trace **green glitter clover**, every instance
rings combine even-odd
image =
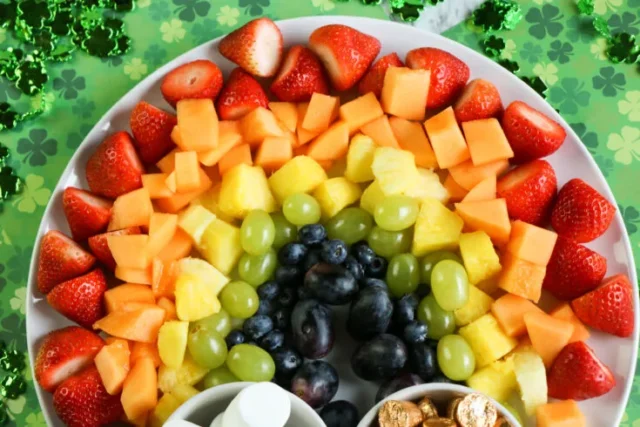
[[[520,67],[518,63],[514,61],[506,59],[502,59],[498,61],[499,64],[511,72],[515,74],[516,73],[520,70]]]
[[[578,12],[579,10],[580,15],[586,15],[584,16],[592,15],[594,12],[594,0],[578,0],[577,6]]]
[[[606,20],[600,16],[596,16],[593,20],[593,26],[596,31],[596,32],[605,37],[608,39],[611,37],[611,32],[608,24]]]
[[[539,76],[529,77],[525,76],[520,78],[528,85],[536,91],[541,97],[545,98],[547,97],[548,87],[544,82]]]
[[[6,200],[10,197],[14,195],[19,194],[22,190],[22,182],[19,177],[15,173],[13,168],[6,166],[2,166],[0,169],[0,203]]]
[[[472,20],[475,26],[481,27],[484,32],[490,32],[502,30],[512,30],[519,23],[523,16],[520,5],[510,0],[488,0],[472,13]]]
[[[637,61],[640,54],[640,45],[636,45],[636,40],[634,35],[624,32],[613,35],[609,40],[606,52],[609,59],[614,63],[620,63],[624,62],[629,63],[634,63]]]
[[[503,50],[505,49],[506,45],[505,41],[501,38],[494,35],[491,35],[482,41],[482,45],[484,53],[488,56],[492,58],[499,58]]]

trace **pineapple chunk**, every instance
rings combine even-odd
[[[489,312],[494,301],[491,297],[475,287],[476,286],[469,286],[469,298],[464,306],[454,311],[455,322],[458,327],[466,325],[474,321],[483,315]]]
[[[404,192],[405,195],[415,198],[420,201],[426,198],[430,198],[435,199],[443,203],[447,203],[450,196],[448,191],[442,184],[437,174],[429,169],[417,168],[419,176],[418,179],[412,187]]]
[[[476,360],[476,366],[480,368],[484,367],[508,354],[519,342],[515,339],[508,336],[503,332],[493,314],[486,314],[471,323],[459,329],[459,333],[470,345],[474,353]]]
[[[494,277],[501,271],[501,267],[499,257],[488,234],[482,230],[470,233],[463,233],[460,237],[460,251],[470,283],[474,285],[478,283]]]
[[[297,193],[308,193],[312,191],[327,179],[327,175],[323,168],[313,159],[307,156],[296,156],[286,163],[269,178],[268,182],[277,200],[281,205],[287,196]]]
[[[472,388],[491,397],[496,400],[500,401],[508,399],[512,392],[516,390],[517,386],[516,378],[514,370],[514,366],[513,357],[508,357],[503,360],[498,360],[485,367],[478,370],[467,380],[467,385]]]
[[[338,177],[329,179],[320,184],[313,193],[313,195],[319,203],[322,211],[323,218],[328,219],[332,217],[347,206],[355,202],[360,198],[362,191],[358,185],[343,177]]]
[[[430,252],[441,250],[453,250],[457,247],[464,222],[456,213],[446,208],[442,203],[435,199],[431,198],[426,198],[422,200],[421,208],[415,224],[412,248],[412,252],[416,257],[420,257]]]
[[[195,200],[191,202],[191,205],[201,205],[205,208],[211,212],[219,219],[226,222],[232,223],[235,219],[232,217],[223,213],[219,206],[219,200],[221,185],[222,184],[218,183]]]
[[[190,258],[184,258],[179,261],[179,267],[180,273],[196,276],[204,283],[214,289],[215,294],[216,296],[230,280],[213,266],[209,263],[201,259],[189,257]]]
[[[374,157],[374,153],[377,147],[374,141],[370,137],[360,134],[356,134],[351,140],[347,156],[347,166],[344,176],[351,181],[357,183],[372,181],[374,177],[371,167]]]
[[[181,320],[188,321],[196,321],[216,313],[220,311],[221,306],[216,294],[216,289],[203,281],[198,276],[187,274],[180,274],[176,280],[175,301],[177,317]]]
[[[333,160],[331,167],[326,171],[328,178],[332,178],[341,177],[345,176],[346,166],[346,161],[345,156],[334,161]]]
[[[172,388],[171,393],[181,404],[185,402],[199,393],[199,390],[190,385],[186,384],[177,384]]]
[[[264,170],[259,166],[254,167],[244,164],[240,164],[228,171],[223,177],[220,191],[219,202],[219,206],[223,213],[233,217],[243,219],[251,210],[260,209],[270,213],[277,209],[277,205],[269,187],[267,179]]]
[[[514,354],[514,368],[516,379],[520,393],[527,415],[532,416],[535,412],[536,408],[547,403],[547,383],[545,367],[542,358],[536,353],[532,351],[519,351]]]
[[[206,229],[216,218],[214,214],[201,205],[192,205],[180,214],[178,220],[178,226],[184,230],[192,239],[196,244],[200,243],[203,234]]]
[[[158,350],[161,361],[167,366],[171,368],[179,368],[183,362],[186,349],[189,324],[183,321],[168,321],[163,324],[159,330],[157,342]]]
[[[197,248],[198,250],[207,261],[224,274],[230,274],[244,252],[241,245],[240,234],[240,229],[217,218],[205,231]]]
[[[170,416],[175,412],[182,403],[174,396],[170,393],[165,393],[158,401],[157,406],[151,411],[149,419],[149,427],[162,427]]]
[[[186,354],[182,365],[176,369],[167,367],[166,365],[161,364],[158,371],[158,388],[164,393],[169,393],[177,384],[194,385],[204,378],[204,376],[208,373],[209,369],[200,366],[195,363],[188,353]]]
[[[373,216],[377,204],[385,199],[385,196],[378,182],[379,181],[374,181],[363,191],[360,202],[360,207],[368,212]]]
[[[390,147],[380,147],[375,150],[373,162],[371,167],[374,176],[378,182],[383,192],[386,196],[403,193],[415,186],[420,177],[415,164],[415,156],[410,152]]]

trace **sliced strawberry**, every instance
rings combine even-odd
[[[569,344],[560,352],[551,367],[547,375],[548,395],[553,398],[560,399],[570,399],[578,401],[594,398],[606,394],[615,386],[616,381],[610,369],[600,361],[589,346],[582,341],[578,341]]]
[[[546,160],[536,160],[517,167],[506,174],[497,181],[497,196],[506,200],[509,217],[514,220],[519,220],[536,225],[544,225],[549,219],[551,211],[557,190],[557,181],[555,173],[551,165]]]
[[[337,24],[333,24],[316,29],[309,37],[309,47],[322,61],[328,73],[333,86],[337,90],[343,91],[354,87],[364,75],[381,50],[381,44],[378,39],[348,26]]]
[[[288,52],[281,68],[274,80],[270,88],[271,92],[281,101],[288,102],[302,102],[309,101],[313,93],[329,94],[328,83],[321,63],[312,51],[304,46],[297,45],[292,47]]]
[[[130,125],[136,146],[141,160],[146,164],[155,164],[170,151],[175,147],[171,137],[171,133],[177,122],[176,116],[166,112],[146,102],[140,101],[134,108],[130,117]]]
[[[389,67],[405,67],[398,55],[395,52],[382,57],[375,62],[361,80],[358,86],[359,93],[363,95],[369,92],[373,92],[378,98],[381,96],[382,89],[386,72]]]
[[[73,321],[86,328],[91,328],[94,322],[95,322],[104,316],[103,300],[103,296],[107,288],[105,277],[101,270],[98,268],[84,275],[61,283],[55,286],[47,296],[47,300],[51,307]]]
[[[498,117],[502,114],[503,108],[500,95],[496,87],[489,81],[482,79],[474,79],[467,84],[460,97],[454,105],[454,113],[458,122],[463,122],[494,117]]]
[[[632,335],[634,328],[634,309],[633,296],[635,291],[632,287],[627,276],[623,274],[618,274],[605,280],[601,286],[590,292],[572,301],[571,305],[577,317],[584,323],[589,326],[607,333],[622,337],[628,337]]]
[[[108,268],[112,271],[114,271],[116,267],[116,263],[108,246],[107,239],[108,236],[123,235],[131,235],[140,234],[140,230],[139,227],[130,227],[125,229],[109,232],[93,236],[88,239],[88,244],[95,257]]]
[[[236,68],[231,73],[217,100],[216,107],[221,120],[236,120],[242,117],[256,108],[261,106],[266,108],[268,105],[268,97],[258,81],[240,68]]]
[[[511,160],[516,163],[522,163],[547,156],[559,149],[566,137],[566,130],[558,123],[521,101],[514,101],[506,108],[501,121],[505,134],[514,152],[514,156]]]
[[[223,83],[223,76],[221,71],[217,65],[209,60],[199,59],[180,66],[171,71],[164,77],[160,88],[163,96],[169,104],[175,107],[178,101],[182,99],[197,99],[208,98],[215,100],[221,90]]]
[[[440,49],[431,47],[425,47],[412,50],[407,55],[405,61],[408,66],[413,69],[423,69],[431,71],[430,82],[430,86],[426,103],[426,108],[437,109],[450,105],[460,94],[463,90],[470,76],[470,71],[468,66],[454,55]]]
[[[113,134],[103,141],[89,159],[86,166],[86,177],[90,190],[94,193],[109,198],[114,198],[143,186],[141,176],[144,172],[144,168],[139,159],[130,136],[127,132],[120,131]]]
[[[37,353],[34,364],[35,378],[44,390],[53,392],[60,383],[92,364],[95,356],[103,346],[104,342],[100,336],[93,332],[77,326],[70,326],[49,333],[42,341]]]
[[[67,187],[63,193],[63,210],[70,228],[73,238],[77,241],[82,241],[101,232],[106,228],[111,217],[111,213],[112,201],[96,196],[89,192],[73,187]]]
[[[91,366],[79,373],[70,377],[58,386],[53,396],[53,407],[60,420],[68,427],[102,427],[120,420],[124,415],[124,410],[119,395],[109,395],[104,387],[100,376],[95,366]]]
[[[67,280],[75,278],[88,272],[95,263],[96,258],[87,252],[74,241],[57,230],[53,230],[46,233],[41,241],[38,264],[37,281],[38,288],[41,292],[46,294],[56,285]]]
[[[547,290],[557,298],[563,300],[570,300],[581,296],[597,287],[606,274],[607,264],[606,258],[586,247],[563,237],[559,236],[548,264],[543,284],[543,288]]]
[[[577,178],[569,181],[561,188],[551,216],[551,224],[558,234],[580,243],[589,242],[600,236],[607,230],[615,214],[616,207],[594,189],[582,180]]]

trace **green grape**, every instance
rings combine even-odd
[[[260,255],[266,253],[271,247],[275,238],[275,225],[270,215],[263,210],[252,210],[244,219],[241,226],[241,244],[243,249],[248,253],[252,255]]]
[[[439,306],[432,293],[421,299],[417,312],[418,319],[427,324],[428,328],[428,337],[434,339],[439,339],[446,335],[454,332],[456,326],[453,312],[444,310]]]
[[[227,346],[223,337],[216,331],[204,325],[195,325],[190,328],[187,344],[189,352],[196,363],[203,367],[213,369],[221,366],[225,363],[227,355]]]
[[[464,338],[459,335],[453,334],[442,337],[438,343],[437,348],[437,358],[440,369],[445,376],[454,381],[462,381],[466,380],[474,373],[475,367],[475,357],[471,348]]]
[[[275,364],[271,356],[264,350],[256,346],[248,344],[240,344],[235,346],[229,351],[226,362],[228,368],[239,380],[255,382],[270,381],[273,377],[275,373]]]
[[[444,260],[437,263],[432,271],[431,278],[431,286],[433,294],[438,304],[445,310],[452,311],[460,308],[465,305],[469,297],[469,285],[466,271],[462,265],[455,261],[451,260]]]
[[[366,238],[370,231],[373,225],[373,220],[370,214],[363,209],[356,207],[344,208],[328,221],[326,225],[327,232],[329,239],[338,239],[343,240],[346,244],[350,245]]]
[[[458,255],[452,252],[446,251],[436,251],[426,255],[422,258],[421,265],[421,279],[423,283],[430,285],[431,283],[431,275],[433,267],[439,262],[443,260],[453,260],[457,262],[462,263],[462,261]]]
[[[231,328],[232,330],[237,329],[241,330],[243,327],[244,322],[246,319],[241,318],[231,317]]]
[[[203,380],[203,384],[205,389],[211,388],[219,385],[236,382],[240,381],[236,376],[232,374],[230,370],[225,366],[221,366],[217,368],[212,370],[207,373]]]
[[[315,198],[305,193],[297,193],[289,196],[284,200],[282,210],[286,219],[292,223],[299,226],[316,223],[320,220],[321,214],[321,209],[319,204]]]
[[[275,212],[270,215],[274,224],[275,230],[275,236],[272,245],[275,249],[279,249],[287,243],[295,241],[297,237],[297,227],[293,224],[288,221],[281,212]]]
[[[390,292],[394,297],[399,298],[406,294],[413,292],[417,289],[420,277],[419,264],[415,256],[409,253],[394,255],[389,263],[386,275],[386,279]]]
[[[227,312],[223,308],[219,312],[207,317],[194,322],[190,325],[193,327],[202,325],[217,332],[224,338],[228,335],[232,328],[231,318]]]
[[[412,229],[408,229],[400,231],[387,231],[378,226],[374,226],[371,231],[367,239],[369,246],[373,249],[375,253],[386,258],[389,258],[397,254],[408,252],[410,248],[412,240]]]
[[[238,273],[241,279],[253,286],[257,287],[271,278],[277,266],[277,254],[272,248],[269,251],[261,255],[257,255],[243,254],[238,263]]]
[[[392,231],[399,231],[408,228],[416,222],[419,210],[419,205],[416,199],[403,195],[393,195],[385,198],[375,206],[374,217],[377,225],[385,230]]]
[[[235,318],[246,319],[252,316],[257,312],[259,305],[259,298],[254,287],[242,281],[234,281],[227,284],[221,291],[219,296],[222,307],[229,315]]]

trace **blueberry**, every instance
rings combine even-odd
[[[357,408],[351,403],[343,400],[334,401],[324,406],[320,412],[320,416],[326,425],[328,427],[356,427],[360,419]]]
[[[260,299],[259,306],[257,311],[256,314],[261,315],[266,315],[268,316],[272,314],[275,309],[274,302],[275,301],[269,300]]]
[[[297,286],[301,284],[304,277],[304,273],[299,265],[281,265],[276,268],[275,274],[275,280],[280,284],[284,286]]]
[[[281,288],[279,284],[275,281],[268,281],[261,285],[257,289],[257,293],[261,301],[262,300],[274,300],[280,294]]]
[[[403,338],[406,344],[415,344],[424,342],[427,338],[428,328],[426,324],[418,320],[415,320],[405,326],[403,333]]]
[[[275,364],[276,372],[276,376],[280,379],[286,379],[290,386],[290,380],[303,362],[302,356],[294,349],[290,347],[282,346],[270,352]]]
[[[322,262],[321,252],[321,248],[314,248],[309,250],[302,263],[302,268],[305,272],[318,263]]]
[[[347,246],[344,241],[337,239],[332,239],[322,242],[322,248],[321,255],[323,260],[328,263],[333,264],[340,264],[344,262],[347,258],[348,252]]]
[[[323,225],[319,224],[309,224],[309,225],[302,226],[298,232],[298,238],[300,242],[308,246],[317,245],[321,243],[326,239],[327,235],[326,229]]]
[[[366,241],[360,241],[352,245],[351,250],[351,254],[364,266],[368,265],[371,261],[376,255],[374,251],[371,249]]]
[[[301,243],[293,242],[285,244],[279,251],[278,254],[278,260],[281,265],[296,265],[300,263],[304,258],[308,251],[307,247]]]
[[[272,319],[266,315],[254,315],[254,316],[246,320],[243,325],[243,331],[246,337],[251,340],[257,340],[273,330],[274,326]]]
[[[297,299],[297,291],[292,288],[284,288],[281,293],[277,300],[278,304],[282,307],[290,307],[294,305]]]
[[[364,270],[361,264],[357,261],[355,257],[348,255],[343,265],[355,278],[357,281],[361,280],[364,276]]]
[[[227,336],[225,339],[228,349],[230,349],[234,346],[240,344],[245,343],[246,339],[246,338],[242,331],[238,330],[232,330]]]
[[[285,336],[283,332],[279,330],[274,329],[262,337],[259,341],[259,345],[265,350],[269,352],[273,351],[280,347],[284,344]]]
[[[361,290],[372,287],[380,288],[385,290],[388,291],[388,287],[386,283],[383,280],[375,278],[365,278],[365,279],[361,281],[360,288]]]
[[[415,320],[416,316],[416,310],[419,304],[419,301],[416,295],[411,293],[405,295],[395,302],[393,322],[399,326],[403,326]]]
[[[381,278],[385,277],[387,268],[387,261],[385,258],[378,256],[374,256],[369,263],[364,265],[365,275],[369,277],[377,278]]]
[[[286,307],[282,307],[275,310],[271,317],[275,328],[284,331],[288,330],[290,325],[291,309]]]

